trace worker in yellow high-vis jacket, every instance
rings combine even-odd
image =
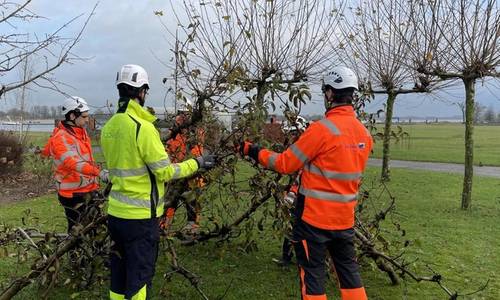
[[[109,197],[108,212],[108,228],[113,242],[110,255],[111,276],[110,299],[129,299],[140,300],[150,298],[150,290],[155,270],[159,239],[158,218],[163,215],[164,182],[179,178],[188,177],[201,168],[208,169],[215,165],[215,155],[206,155],[176,163],[171,163],[162,143],[158,132],[152,123],[157,119],[143,108],[149,85],[148,76],[145,70],[137,65],[124,65],[117,75],[116,82],[120,97],[117,112],[104,126],[101,133],[101,146],[106,162],[112,187]]]

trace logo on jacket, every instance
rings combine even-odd
[[[358,143],[358,148],[361,149],[365,149],[366,144],[364,143]]]

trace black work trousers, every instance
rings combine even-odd
[[[343,300],[362,300],[367,298],[361,280],[358,264],[355,259],[354,236],[354,229],[340,230],[325,230],[314,227],[300,220],[295,220],[293,231],[293,242],[299,269],[302,299],[304,300],[311,299],[326,299],[324,283],[326,278],[326,267],[325,263],[327,250],[330,254],[337,277],[341,295]]]
[[[79,223],[82,217],[86,210],[86,201],[90,200],[92,192],[87,193],[74,193],[73,197],[69,198],[62,196],[58,193],[58,198],[60,203],[64,208],[67,221],[68,225],[67,226],[67,231],[69,234],[73,226]]]
[[[125,296],[125,299],[130,299],[136,294],[146,285],[147,291],[147,297],[150,298],[152,281],[155,271],[155,266],[158,254],[159,232],[159,222],[157,218],[133,220],[135,219],[124,219],[111,216],[108,216],[108,228],[112,242],[110,257],[111,275],[111,285],[110,289],[113,293]]]

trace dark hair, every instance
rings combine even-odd
[[[121,97],[130,98],[134,99],[138,97],[140,93],[143,89],[147,89],[147,85],[144,85],[139,88],[135,87],[129,85],[124,83],[120,83],[117,87],[119,92],[119,96]]]
[[[65,120],[67,121],[71,121],[70,116],[71,112],[72,113],[76,116],[74,117],[77,118],[81,115],[81,112],[74,110],[72,110],[68,112],[65,115]]]
[[[329,89],[333,90],[334,95],[333,102],[336,103],[341,103],[352,104],[354,92],[355,92],[355,88],[351,87],[346,88],[342,89],[335,89],[329,85],[325,85],[323,88],[323,92],[324,92]]]

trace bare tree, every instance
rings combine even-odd
[[[358,1],[356,8],[350,7],[340,27],[345,38],[337,45],[340,49],[340,56],[347,65],[356,69],[360,79],[360,89],[363,93],[374,94],[382,94],[387,96],[385,104],[385,119],[383,133],[383,147],[381,179],[385,181],[390,179],[389,163],[390,159],[390,147],[391,137],[395,136],[392,130],[392,123],[394,104],[398,95],[404,94],[428,92],[433,88],[433,84],[426,75],[420,75],[410,66],[406,54],[409,50],[410,46],[406,41],[411,33],[407,17],[401,9],[399,0]]]
[[[495,120],[496,117],[494,109],[492,105],[489,105],[485,110],[483,116],[483,120],[488,123],[492,123],[496,121]]]
[[[248,110],[252,112],[252,118],[259,120],[251,130],[255,139],[259,140],[260,127],[266,118],[268,109],[274,110],[280,103],[286,112],[294,110],[294,114],[310,95],[303,82],[313,79],[324,70],[326,65],[331,64],[335,54],[328,45],[335,32],[338,10],[333,2],[315,0],[311,1],[225,1],[213,2],[184,1],[184,5],[189,25],[181,27],[179,31],[188,37],[185,43],[172,47],[179,56],[176,60],[182,69],[180,78],[188,83],[183,85],[186,92],[199,91],[206,87],[215,90],[228,92],[227,96],[215,101],[219,106],[229,109],[249,101]],[[239,93],[238,102],[228,97],[234,92]],[[290,90],[295,96],[288,97]],[[177,16],[180,22],[182,17]],[[172,37],[178,36],[172,33]]]
[[[499,77],[498,68],[500,64],[500,16],[498,10],[498,1],[494,0],[479,1],[467,0],[438,0],[434,1],[401,1],[401,9],[407,13],[411,20],[410,26],[412,34],[406,41],[411,47],[407,54],[413,61],[417,71],[423,74],[434,76],[442,80],[459,80],[463,82],[465,90],[465,165],[461,209],[470,209],[471,202],[473,175],[473,126],[474,116],[475,86],[478,79],[489,77]]]
[[[27,89],[30,84],[26,84],[21,87],[16,100],[17,104],[21,111],[20,121],[19,128],[19,140],[23,139],[24,124],[26,109],[28,93]],[[33,65],[29,58],[30,57],[26,57],[21,64],[19,71],[20,78],[20,82],[25,82],[28,78],[32,77],[33,71]]]
[[[463,102],[454,102],[453,104],[458,106],[461,112],[462,116],[462,124],[465,124],[465,103]]]
[[[2,12],[0,19],[0,24],[11,27],[13,31],[0,33],[0,79],[8,81],[7,75],[23,64],[28,58],[32,61],[36,61],[40,62],[40,67],[30,73],[27,77],[9,82],[2,82],[0,85],[0,96],[8,92],[22,87],[30,83],[40,87],[47,88],[59,91],[58,87],[61,83],[54,78],[53,72],[64,63],[71,63],[82,59],[73,52],[74,48],[81,39],[84,30],[94,12],[96,5],[94,7],[77,34],[73,37],[67,37],[63,35],[65,29],[77,21],[82,15],[72,18],[53,32],[41,35],[28,32],[23,32],[18,29],[19,24],[26,24],[34,20],[44,19],[43,17],[30,10],[29,6],[32,0],[26,0],[20,2],[0,1],[0,9]]]
[[[477,124],[483,122],[484,120],[484,116],[483,116],[486,109],[486,107],[480,103],[479,102],[475,102],[474,104],[473,123],[473,124]]]

